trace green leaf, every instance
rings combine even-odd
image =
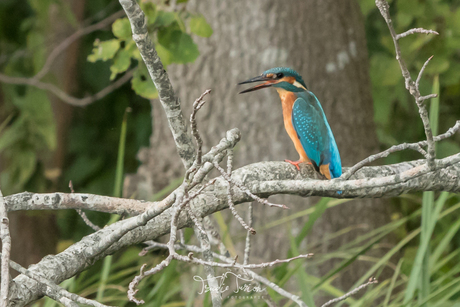
[[[97,40],[94,43],[94,48],[91,54],[87,57],[88,61],[92,62],[96,62],[97,60],[101,60],[105,61],[113,58],[120,47],[120,41],[117,39],[114,39],[110,40],[101,42]]]
[[[177,63],[186,63],[193,62],[199,56],[199,52],[197,46],[193,41],[190,35],[179,30],[174,29],[171,27],[165,29],[158,32],[158,42],[162,45],[171,53],[172,57],[172,62]]]
[[[424,260],[425,255],[429,255],[429,247],[430,239],[439,216],[439,214],[443,207],[448,196],[448,192],[442,192],[433,207],[434,197],[434,193],[430,191],[428,192],[424,192],[422,208],[422,233],[421,240],[410,275],[404,298],[404,305],[410,302],[414,296],[415,289],[420,281],[420,273],[422,269],[428,270],[424,265],[423,258]]]
[[[403,258],[399,260],[398,264],[391,280],[391,283],[387,291],[387,295],[386,293],[384,304],[384,307],[387,307],[390,299],[391,294],[394,288],[397,278],[398,278],[401,267],[402,264],[404,259]]]
[[[296,271],[297,281],[302,294],[301,295],[301,299],[309,306],[315,307],[317,305],[315,305],[311,287],[308,282],[309,277],[305,270],[305,268],[303,268],[301,264],[301,259],[297,270]],[[296,238],[294,238],[291,234],[290,237],[290,242],[291,250],[294,255],[300,255],[299,251],[297,247]],[[325,203],[327,206],[327,201]]]
[[[141,56],[140,53],[140,52],[135,43],[132,39],[125,47],[126,50],[130,53],[131,57],[141,62],[143,61]]]
[[[142,10],[146,16],[148,25],[154,24],[156,20],[157,16],[157,10],[155,4],[154,4],[151,2],[142,1],[140,4]]]
[[[158,11],[157,14],[155,21],[155,26],[160,27],[166,27],[172,24],[176,19],[176,14],[173,12],[162,11]]]
[[[161,43],[157,43],[155,46],[156,51],[162,62],[165,67],[172,63],[173,61],[173,56],[171,52],[160,44]]]
[[[116,20],[112,25],[112,31],[115,36],[122,40],[127,40],[131,39],[132,35],[131,26],[129,20],[125,17],[126,18],[121,18]]]
[[[314,207],[315,211],[311,214],[309,215],[308,220],[305,224],[300,232],[296,237],[295,239],[295,243],[299,246],[301,245],[300,244],[306,237],[309,233],[317,219],[320,218],[327,208],[328,204],[331,199],[326,197],[323,197]]]
[[[158,93],[152,81],[144,64],[140,64],[140,68],[139,66],[134,73],[132,80],[131,79],[132,88],[137,94],[145,98],[149,99],[153,99],[158,97]]]
[[[193,16],[190,21],[190,28],[191,32],[203,37],[209,37],[212,35],[213,31],[211,27],[207,22],[203,15],[199,15],[197,16]]]
[[[110,69],[112,73],[109,80],[113,80],[119,73],[126,71],[129,67],[131,63],[131,52],[125,48],[121,50],[116,54],[113,65],[110,68]]]

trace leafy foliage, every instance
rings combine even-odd
[[[199,55],[198,47],[194,42],[191,36],[186,30],[185,21],[190,18],[190,32],[203,37],[208,37],[212,34],[212,30],[210,26],[202,15],[193,15],[187,12],[176,12],[160,10],[153,2],[142,2],[141,6],[147,17],[149,32],[154,41],[156,49],[165,67],[173,63],[181,64],[194,62]],[[101,42],[97,39],[94,43],[94,48],[92,52],[88,57],[88,61],[93,62],[100,60],[106,61],[112,60],[110,80],[113,80],[118,74],[127,71],[131,65],[131,60],[137,60],[138,66],[134,72],[134,76],[131,82],[133,90],[139,95],[145,98],[151,99],[156,98],[158,94],[148,75],[147,69],[141,60],[139,52],[132,38],[130,22],[126,17],[119,19],[112,24],[112,31],[116,38]]]

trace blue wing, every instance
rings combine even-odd
[[[335,140],[324,113],[320,104],[316,97],[313,93],[308,91],[299,93],[298,97],[294,103],[292,113],[292,122],[303,147],[307,155],[317,169],[322,165],[329,165],[329,169],[331,178],[336,178],[341,176],[342,170],[340,157]]]
[[[295,130],[308,157],[318,170],[321,160],[322,142],[323,143],[321,130],[322,120],[318,113],[312,105],[307,103],[303,98],[297,98],[293,105],[292,116],[292,122]]]

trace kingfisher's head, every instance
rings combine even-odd
[[[240,92],[240,94],[249,92],[268,87],[274,87],[278,89],[281,89],[292,92],[298,92],[305,91],[307,88],[305,83],[302,78],[297,72],[290,68],[282,67],[276,67],[278,68],[273,68],[266,71],[259,76],[250,79],[237,84],[243,84],[255,82],[264,81],[264,83],[257,85],[253,87]]]

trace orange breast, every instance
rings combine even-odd
[[[297,152],[298,152],[300,157],[300,161],[305,162],[309,162],[309,160],[293,126],[292,121],[292,111],[293,105],[297,97],[296,97],[294,93],[283,90],[284,89],[277,88],[278,93],[279,93],[282,104],[284,124],[285,124],[285,128],[288,134],[293,142]]]

